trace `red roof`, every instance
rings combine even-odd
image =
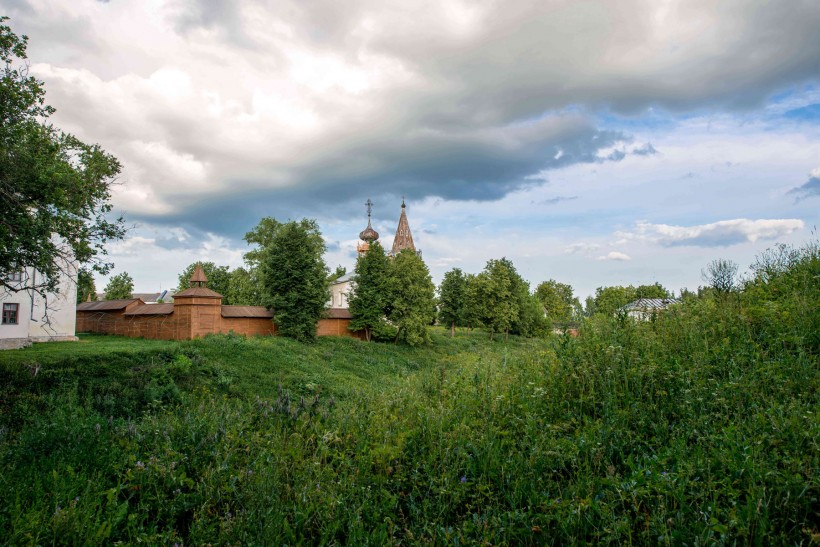
[[[125,308],[129,305],[136,302],[143,303],[141,299],[133,299],[105,300],[84,302],[77,305],[77,311],[112,311],[121,310]]]
[[[164,303],[162,304],[143,304],[125,312],[125,316],[144,315],[168,315],[174,312],[174,305],[170,303]]]
[[[173,297],[177,299],[181,297],[190,297],[213,298],[222,298],[222,295],[208,288],[204,287],[191,287],[180,292],[175,293]]]
[[[222,317],[231,318],[273,318],[273,311],[261,306],[239,306],[223,305],[221,308],[221,313]]]

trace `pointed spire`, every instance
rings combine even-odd
[[[196,267],[190,279],[190,286],[193,287],[199,286],[200,287],[206,287],[207,283],[207,278],[202,267],[201,263],[197,263]]]
[[[403,249],[409,249],[416,251],[406,214],[406,209],[405,200],[403,196],[399,222],[393,242],[391,254],[398,255]]]
[[[90,290],[87,296],[86,301],[86,302],[90,302],[92,301],[91,298],[91,294]]]

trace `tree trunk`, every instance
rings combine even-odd
[[[371,341],[371,331],[369,327],[366,327],[365,329],[366,341],[369,342]]]
[[[509,331],[509,330],[508,328],[505,332],[505,341],[508,341]]]
[[[455,331],[455,323],[453,320],[451,323],[451,338],[454,337]]]
[[[492,341],[493,339],[494,334],[494,330],[491,329],[490,331],[489,340]]]

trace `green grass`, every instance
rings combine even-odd
[[[212,337],[188,342],[156,342],[89,335],[77,344],[51,344],[0,354],[0,537],[8,544],[79,543],[385,544],[454,543],[529,544],[617,543],[662,544],[805,544],[818,541],[820,400],[814,260],[808,275],[779,278],[739,295],[695,299],[649,324],[599,317],[584,322],[580,338],[558,337],[488,342],[483,331],[451,339],[436,328],[431,346],[416,348],[327,337],[310,346],[279,338]]]

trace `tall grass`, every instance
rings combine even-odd
[[[79,355],[66,346],[16,352],[0,366],[3,410],[0,443],[0,535],[7,543],[267,543],[500,543],[803,544],[818,540],[818,376],[816,256],[809,254],[765,282],[738,294],[694,299],[647,324],[598,316],[583,325],[580,336],[490,343],[481,335],[434,333],[434,345],[418,349],[327,338],[310,347],[282,339],[246,339],[226,335],[183,343],[146,343],[101,337],[87,338]]]

